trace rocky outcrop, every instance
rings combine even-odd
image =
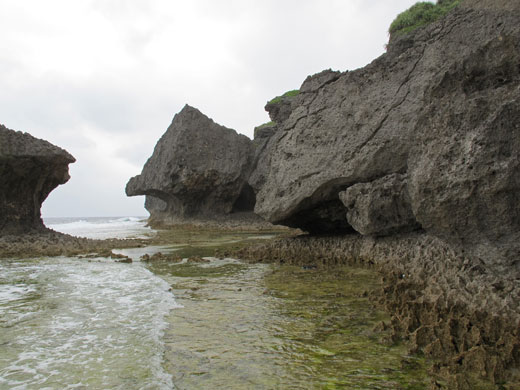
[[[413,229],[421,229],[493,262],[520,263],[520,198],[520,120],[520,5],[512,6],[512,2],[494,2],[486,0],[467,0],[439,21],[406,35],[392,39],[386,53],[362,69],[344,73],[325,71],[307,78],[302,85],[299,94],[265,106],[277,126],[249,180],[257,192],[255,212],[269,221],[318,233],[345,232],[353,229],[364,235],[385,235]]]
[[[412,210],[407,188],[407,181],[406,176],[398,174],[392,174],[368,183],[359,183],[349,187],[346,191],[340,192],[339,196],[347,211],[347,221],[356,231],[364,235],[376,235],[380,236],[415,230],[419,228]]]
[[[61,184],[66,183],[69,179],[68,164],[75,162],[74,157],[64,150],[48,142],[34,137],[27,133],[17,132],[0,125],[0,234],[20,234],[44,229],[40,210],[42,204],[52,190]]]
[[[146,207],[151,213],[151,220],[167,224],[186,220],[212,218],[241,211],[252,211],[255,201],[254,193],[247,182],[250,173],[253,157],[253,146],[251,140],[231,129],[219,125],[196,109],[187,105],[174,117],[171,125],[158,142],[152,155],[146,163],[141,174],[130,179],[126,187],[126,192],[128,196],[147,195]]]

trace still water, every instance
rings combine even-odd
[[[132,264],[121,264],[105,258],[83,259],[62,257],[18,260],[10,259],[0,260],[0,389],[426,389],[428,381],[424,361],[407,355],[404,346],[392,344],[384,333],[375,330],[382,321],[388,320],[383,313],[373,308],[366,293],[377,286],[377,276],[368,270],[342,267],[330,270],[243,263],[237,260],[208,258],[208,262],[198,263],[185,260],[179,263],[164,261],[144,263],[137,260],[144,253],[175,251],[188,258],[187,249],[178,244],[170,248],[142,248],[123,251],[135,259]],[[134,223],[131,234],[136,234]]]

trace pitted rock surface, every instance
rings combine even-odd
[[[66,183],[69,179],[68,165],[76,161],[68,152],[44,140],[38,139],[27,133],[17,132],[0,125],[0,234],[20,234],[45,229],[41,217],[41,205],[47,197],[58,185]]]

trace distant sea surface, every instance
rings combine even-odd
[[[96,239],[121,238],[147,238],[153,235],[153,230],[145,225],[147,217],[131,217],[54,217],[44,218],[44,222],[46,226],[56,231],[75,236]]]

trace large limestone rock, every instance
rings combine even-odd
[[[277,125],[249,181],[257,192],[255,212],[271,222],[297,227],[313,232],[339,232],[354,228],[364,234],[389,234],[395,229],[422,228],[444,239],[458,243],[480,255],[497,259],[518,259],[520,170],[518,164],[520,152],[520,56],[520,2],[467,0],[441,20],[404,36],[392,38],[386,53],[362,69],[344,73],[325,71],[306,79],[297,96],[285,98],[276,104],[269,104],[266,108]],[[385,193],[385,177],[398,174],[407,176],[406,185],[401,186],[402,194],[388,195],[400,201],[385,203],[380,195]],[[378,213],[384,216],[385,223],[374,223]],[[351,202],[354,190],[359,198]]]
[[[416,230],[419,228],[412,210],[407,187],[407,179],[405,175],[392,174],[369,183],[359,183],[350,187],[345,191],[338,194],[347,210],[347,221],[356,231],[364,235],[377,235],[381,236]]]
[[[517,13],[517,31],[503,30],[488,39],[476,35],[486,43],[452,65],[439,81],[431,86],[427,93],[432,98],[420,113],[415,130],[414,144],[409,155],[409,191],[415,216],[424,228],[445,239],[463,244],[484,259],[511,258],[520,265],[520,152],[520,20]]]
[[[19,234],[44,229],[40,210],[42,204],[52,190],[61,184],[65,183],[69,180],[68,165],[76,161],[68,152],[45,141],[34,137],[27,133],[17,132],[0,125],[0,234]]]
[[[174,118],[171,125],[158,142],[152,155],[146,163],[141,174],[130,179],[126,187],[126,192],[128,196],[147,195],[146,206],[151,213],[151,219],[155,222],[169,223],[194,218],[211,218],[237,211],[253,210],[254,204],[254,194],[247,182],[253,157],[253,148],[251,140],[231,129],[219,125],[196,109],[187,105]]]

